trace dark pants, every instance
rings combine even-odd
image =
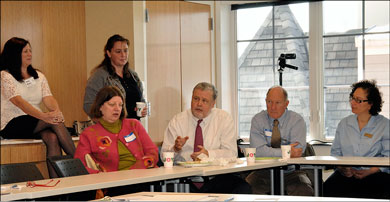
[[[290,173],[286,173],[284,176],[284,180],[285,190],[287,195],[302,196],[314,196],[314,191],[310,179],[305,171],[298,170]],[[270,194],[271,191],[270,188],[271,183],[270,178],[270,170],[258,170],[254,171],[247,176],[246,181],[250,184],[252,188],[252,192],[255,194]]]
[[[336,170],[325,182],[323,187],[324,191],[324,196],[331,197],[342,197],[365,198],[390,199],[390,192],[387,186],[390,181],[390,174],[382,172],[379,172],[368,176],[362,179],[357,179],[353,177],[347,177],[343,176],[340,172]]]
[[[232,174],[225,174],[221,175],[218,175],[213,178],[210,180],[205,180],[202,187],[199,189],[191,183],[191,192],[208,193],[215,193],[246,194],[252,194],[251,188],[249,184],[243,179],[238,175]]]
[[[107,192],[106,192],[105,196],[117,196],[122,195],[139,192],[150,191],[150,183],[144,183],[140,184],[128,185],[123,186],[107,188]]]

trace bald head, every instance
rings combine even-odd
[[[283,88],[279,86],[274,86],[269,89],[267,93],[266,101],[267,107],[267,111],[270,117],[274,118],[272,119],[277,119],[281,117],[287,108],[288,104],[289,104],[287,91]]]
[[[285,100],[288,100],[288,94],[287,92],[283,87],[279,86],[274,86],[272,87],[268,90],[266,96],[267,94],[267,98],[271,90],[276,91],[278,91],[282,93],[284,97]]]

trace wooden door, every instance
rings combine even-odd
[[[146,1],[146,5],[149,15],[149,21],[146,25],[147,57],[147,88],[148,98],[151,103],[151,115],[148,121],[148,132],[154,142],[162,142],[164,133],[169,121],[173,116],[181,111],[181,93],[180,42],[179,1]]]
[[[191,108],[191,100],[193,87],[200,82],[207,82],[211,83],[211,77],[212,73],[211,64],[211,32],[209,23],[210,15],[210,6],[208,5],[188,2],[180,1],[181,43],[181,53],[182,85],[182,111]]]

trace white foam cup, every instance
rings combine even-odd
[[[138,117],[142,117],[142,112],[146,105],[146,103],[142,102],[136,102],[137,114]]]
[[[245,154],[247,161],[247,162],[251,163],[255,162],[256,154],[256,148],[245,148]]]
[[[174,152],[163,152],[163,160],[162,158],[164,165],[164,167],[167,168],[172,168],[173,166],[174,156]]]
[[[283,160],[286,160],[290,158],[291,152],[291,145],[281,145],[282,157]]]

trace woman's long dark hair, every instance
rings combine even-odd
[[[31,46],[31,44],[26,40],[21,38],[15,37],[13,37],[6,42],[0,57],[0,69],[2,70],[6,70],[18,81],[22,81],[23,79],[21,70],[22,62],[22,51],[24,47],[28,44]],[[32,76],[36,79],[38,78],[38,74],[36,70],[31,66],[33,65],[28,65],[27,70],[28,74]]]
[[[108,39],[106,44],[104,48],[104,58],[102,62],[96,67],[92,70],[92,73],[98,69],[99,68],[106,67],[107,72],[112,76],[115,76],[115,70],[111,63],[111,60],[107,53],[107,51],[111,51],[116,41],[117,42],[126,42],[126,43],[129,47],[129,40],[121,36],[122,35],[115,34]],[[131,76],[130,72],[128,69],[129,63],[127,62],[124,66],[124,72],[123,72],[125,77],[128,78]]]

